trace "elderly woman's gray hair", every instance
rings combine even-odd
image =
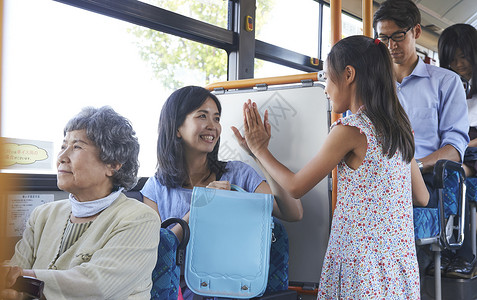
[[[139,143],[131,124],[129,120],[116,113],[110,106],[104,106],[100,108],[86,107],[78,114],[67,123],[64,129],[64,136],[68,132],[76,130],[85,130],[87,137],[99,148],[100,152],[99,156],[101,161],[106,164],[114,164],[118,163],[123,166],[113,176],[113,185],[116,187],[123,187],[127,190],[135,186],[137,182],[137,175],[139,167],[138,157],[139,151]]]

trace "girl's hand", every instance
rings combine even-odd
[[[265,111],[263,123],[262,121],[256,104],[249,99],[248,101],[244,103],[243,109],[244,121],[244,136],[243,138],[235,127],[232,128],[239,143],[242,147],[245,150],[249,153],[256,155],[262,151],[268,149],[269,141],[271,137],[271,127],[268,121],[268,111]]]
[[[212,188],[217,189],[230,190],[231,188],[230,182],[228,181],[214,181],[210,183],[205,187],[207,188]]]
[[[232,131],[233,131],[238,143],[241,147],[246,153],[254,158],[256,158],[255,157],[248,145],[247,142],[246,138],[242,136],[240,132],[235,126],[231,126]],[[249,106],[252,107],[251,105],[251,101],[250,99],[245,103],[244,104],[243,110],[244,122],[244,129],[247,121],[245,111]],[[266,132],[270,133],[270,130],[265,127],[267,124],[270,128],[268,121],[268,111],[265,112],[264,120],[264,128]],[[254,102],[255,106],[257,105]]]

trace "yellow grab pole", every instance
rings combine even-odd
[[[340,40],[342,35],[341,30],[342,26],[341,25],[341,0],[330,0],[331,22],[331,41],[332,45],[336,44]],[[332,172],[332,215],[336,206],[337,198],[337,168],[334,168]],[[333,123],[338,120],[341,116],[341,114],[337,114],[331,111],[331,122]]]
[[[0,263],[9,258],[7,255],[8,252],[6,239],[7,217],[7,195],[6,191],[8,186],[7,175],[0,173]],[[4,1],[0,0],[0,90],[1,92],[2,72],[2,59],[3,39]],[[3,168],[4,164],[3,149],[3,141],[4,140],[0,139],[0,153],[2,154],[0,157],[0,168]],[[1,117],[2,102],[1,95],[0,98],[0,115]],[[1,123],[0,121],[0,136],[1,134]],[[0,288],[2,285],[0,283]]]
[[[332,0],[330,1],[331,21],[331,41],[332,45],[333,45],[338,42],[341,38],[342,33],[341,30],[342,26],[341,25],[341,11],[342,7],[341,4],[341,0]]]
[[[226,90],[232,89],[251,88],[261,84],[272,85],[276,85],[294,83],[298,83],[304,80],[309,80],[318,81],[318,71],[313,73],[308,73],[302,74],[271,77],[260,78],[244,79],[232,81],[228,81],[213,83],[205,86],[206,89],[211,90],[222,88]]]
[[[372,18],[373,2],[372,0],[362,0],[362,9],[363,29],[363,35],[373,38]]]

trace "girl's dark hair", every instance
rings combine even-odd
[[[122,165],[120,169],[112,176],[114,188],[123,187],[127,190],[131,189],[136,185],[139,166],[138,158],[140,146],[137,138],[129,120],[118,114],[110,106],[104,106],[100,108],[85,107],[76,116],[69,120],[64,129],[64,137],[67,132],[78,130],[85,130],[87,136],[99,149],[99,158],[105,164],[114,164],[118,163]]]
[[[177,90],[170,95],[163,106],[160,117],[158,129],[157,154],[157,169],[155,175],[162,185],[169,187],[179,187],[189,183],[189,179],[187,167],[185,163],[184,150],[183,144],[181,139],[177,137],[178,128],[183,124],[188,114],[197,109],[210,97],[216,103],[219,113],[222,111],[220,103],[216,96],[206,89],[198,86],[187,86]],[[218,177],[225,172],[225,167],[226,163],[218,161],[218,151],[220,143],[220,138],[219,138],[212,152],[207,154],[207,161],[210,172],[215,173]]]
[[[470,95],[477,94],[477,29],[468,24],[455,24],[445,29],[439,38],[438,45],[438,50],[440,66],[451,70],[450,65],[454,58],[457,49],[460,49],[465,57],[470,63],[472,66],[472,74]]]
[[[356,97],[362,100],[364,105],[363,113],[367,115],[375,127],[378,139],[382,144],[382,152],[389,158],[393,157],[397,150],[401,152],[403,159],[408,163],[413,159],[415,147],[411,126],[408,118],[397,97],[391,57],[385,45],[377,40],[364,36],[352,36],[341,40],[335,44],[328,55],[327,60],[330,81],[337,82],[339,77],[348,65],[354,67],[356,73],[355,77],[356,83]]]

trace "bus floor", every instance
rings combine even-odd
[[[477,277],[470,279],[455,279],[442,277],[442,289],[441,287],[442,300],[477,300]],[[434,276],[425,276],[424,280],[424,284],[421,293],[421,300],[435,300]],[[316,295],[299,295],[298,300],[316,300]]]
[[[442,300],[477,300],[477,276],[472,279],[458,279],[442,277],[441,280],[441,288]],[[423,289],[421,290],[422,300],[430,300],[435,299],[435,281],[433,276],[426,276],[422,279],[424,280]]]

